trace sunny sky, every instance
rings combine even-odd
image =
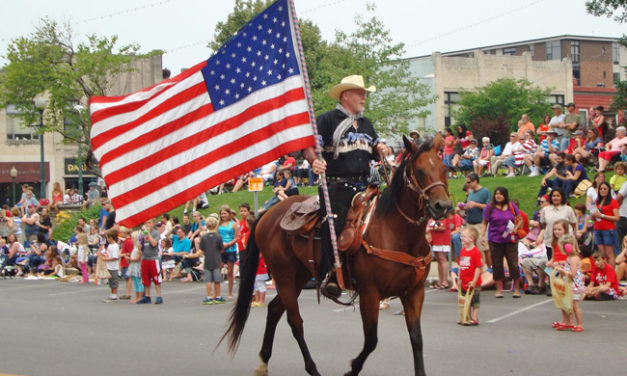
[[[626,27],[610,19],[592,17],[585,12],[585,0],[481,0],[477,1],[457,0],[423,1],[417,0],[370,0],[377,8],[377,15],[386,25],[395,41],[404,42],[406,46],[406,57],[428,55],[435,51],[443,52],[495,44],[566,34],[617,37],[626,31]],[[215,25],[224,20],[233,8],[234,0],[115,0],[86,2],[82,0],[22,0],[4,4],[5,11],[0,14],[0,55],[4,55],[10,39],[30,34],[41,17],[47,16],[56,20],[70,22],[79,38],[91,33],[103,35],[117,35],[122,43],[138,43],[144,51],[155,49],[166,50],[162,64],[176,74],[183,68],[191,66],[209,57],[210,52],[206,45],[213,37]],[[325,39],[333,40],[336,29],[351,33],[355,29],[354,16],[366,13],[366,2],[359,0],[294,0],[298,17],[310,19],[319,26]],[[0,58],[0,66],[7,61]]]

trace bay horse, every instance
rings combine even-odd
[[[449,196],[446,169],[438,155],[442,142],[441,135],[436,135],[434,139],[428,140],[418,146],[403,136],[406,152],[388,187],[382,194],[371,218],[368,230],[364,237],[364,245],[353,255],[346,258],[358,295],[365,339],[362,351],[351,363],[351,370],[345,375],[358,375],[367,357],[376,348],[379,305],[381,299],[393,296],[399,297],[404,308],[406,322],[413,352],[415,375],[424,375],[423,348],[420,319],[424,296],[424,283],[429,271],[431,257],[430,248],[425,238],[426,221],[429,216],[438,219],[445,217],[452,207]],[[297,299],[306,283],[312,279],[308,261],[307,239],[301,236],[288,234],[279,225],[282,216],[293,203],[304,200],[308,196],[292,196],[274,206],[259,218],[251,230],[244,264],[240,271],[240,283],[237,301],[231,313],[229,326],[220,342],[229,335],[229,352],[235,352],[249,314],[255,276],[261,251],[275,281],[278,293],[267,306],[267,317],[262,347],[259,355],[262,363],[255,369],[255,375],[267,375],[267,365],[271,355],[276,326],[283,314],[287,310],[287,319],[304,358],[306,371],[311,375],[320,375],[305,341],[302,320]],[[376,250],[390,250],[394,253],[417,262],[411,265],[384,259],[365,251],[367,245]],[[316,241],[314,257],[317,266],[320,261],[320,247]]]

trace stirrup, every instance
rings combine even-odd
[[[329,272],[322,282],[320,288],[322,294],[328,298],[333,300],[337,300],[341,296],[342,292],[335,280],[335,275],[333,272]]]

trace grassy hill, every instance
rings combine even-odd
[[[503,186],[508,189],[510,199],[518,199],[522,210],[531,215],[535,209],[535,205],[542,178],[542,176],[533,177],[519,176],[512,178],[506,178],[502,176],[480,178],[480,184],[493,192],[496,187]],[[211,213],[218,212],[221,206],[226,204],[237,211],[240,204],[246,202],[254,209],[254,193],[243,190],[238,192],[219,195],[209,195],[210,208],[199,210],[205,216]],[[66,220],[55,228],[55,239],[67,240],[71,235],[79,217],[88,218],[98,217],[99,210],[93,208],[88,211],[73,214]],[[449,191],[455,204],[464,201],[465,196],[462,187],[466,180],[461,177],[457,179],[449,179]],[[259,208],[272,196],[271,187],[265,187],[263,191],[258,193]],[[317,187],[299,187],[300,193],[310,195],[317,194]],[[184,205],[168,212],[182,220]],[[571,199],[571,205],[580,202],[584,202],[584,198]],[[590,171],[588,176],[592,177]]]

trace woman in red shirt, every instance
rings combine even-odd
[[[619,206],[617,201],[612,198],[611,187],[608,182],[601,182],[598,187],[598,195],[596,203],[596,210],[591,215],[594,220],[594,236],[595,244],[613,269],[615,266],[615,259],[614,246],[617,242],[616,223],[619,219]]]
[[[539,141],[540,142],[546,138],[546,133],[548,130],[548,125],[551,119],[551,116],[547,114],[548,115],[544,115],[543,120],[539,125],[537,129],[537,134],[541,135],[540,136]]]

